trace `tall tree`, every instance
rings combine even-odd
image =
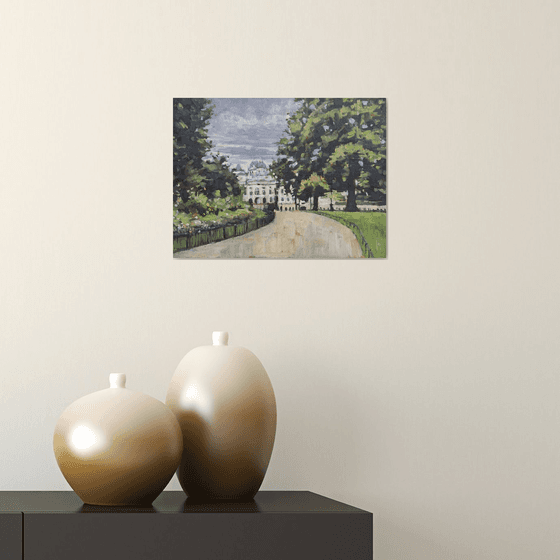
[[[174,201],[180,198],[185,202],[191,197],[204,192],[207,184],[204,169],[204,158],[212,146],[208,138],[207,128],[214,108],[209,99],[201,98],[173,98],[173,183]]]
[[[278,182],[286,191],[294,196],[297,209],[299,199],[308,200],[309,196],[309,189],[301,188],[302,182],[310,178],[312,171],[310,167],[312,155],[309,144],[302,136],[303,127],[315,108],[313,102],[318,100],[300,98],[295,100],[299,105],[297,109],[288,119],[287,128],[278,144],[278,159],[273,162],[272,171]]]
[[[204,162],[203,166],[208,183],[207,190],[209,195],[214,197],[218,196],[222,197],[239,195],[241,191],[238,179],[236,175],[231,169],[226,157],[222,155],[213,155],[211,159]]]
[[[173,104],[173,175],[174,201],[179,211],[203,215],[219,206],[223,207],[225,202],[235,206],[233,198],[242,194],[237,176],[231,169],[225,156],[211,153],[212,145],[208,138],[208,126],[213,113],[214,106],[208,98],[175,98]],[[215,198],[223,198],[222,204],[216,204]]]
[[[312,185],[318,186],[318,178],[311,181],[311,177],[322,177],[326,183],[329,191],[348,192],[346,211],[357,211],[356,190],[385,189],[386,129],[385,100],[345,98],[341,99],[317,98],[312,99],[296,99],[300,104],[299,109],[290,117],[285,137],[280,141],[278,152],[279,161],[286,161],[282,178],[285,186],[306,196],[313,196],[315,208],[317,197],[322,194],[318,188],[310,190]],[[290,179],[287,168],[296,179]],[[303,183],[306,187],[301,189]]]
[[[327,99],[319,103],[304,125],[302,133],[304,138],[313,145],[319,165],[323,166],[324,173],[335,191],[348,191],[346,211],[357,211],[356,190],[372,187],[368,180],[377,178],[373,173],[383,166],[381,162],[385,160],[386,146],[385,136],[386,130],[385,105],[383,99],[362,99],[345,98],[341,99]]]

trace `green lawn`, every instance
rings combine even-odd
[[[386,258],[386,213],[376,212],[354,212],[334,211],[332,212],[316,212],[322,215],[338,221],[352,230],[355,234],[362,249],[363,255],[367,257],[368,253],[360,235],[352,225],[356,226],[362,234],[370,248],[375,258]]]

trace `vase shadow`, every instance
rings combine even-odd
[[[254,499],[247,501],[208,501],[191,498],[187,498],[183,505],[183,512],[188,513],[188,512],[229,513],[257,513],[261,511]]]
[[[141,513],[156,513],[157,511],[152,505],[146,506],[112,506],[92,505],[84,503],[78,511],[80,513],[124,513],[128,512]]]

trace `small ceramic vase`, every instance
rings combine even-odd
[[[167,393],[166,404],[175,414],[182,429],[184,449],[180,466],[177,473],[180,484],[189,498],[207,501],[248,501],[252,499],[262,484],[272,453],[276,429],[276,404],[274,392],[269,378],[262,364],[254,354],[245,348],[228,346],[228,332],[213,332],[213,346],[204,346],[193,349],[181,361],[174,374]]]
[[[143,393],[125,388],[126,376],[120,373],[110,374],[110,388],[92,393],[79,399],[64,410],[55,428],[53,443],[56,460],[63,475],[76,494],[87,504],[93,505],[116,506],[130,505],[149,506],[168,484],[180,462],[182,450],[182,433],[174,414],[160,401]]]

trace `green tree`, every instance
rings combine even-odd
[[[323,191],[348,191],[346,211],[357,211],[356,192],[360,190],[385,190],[386,128],[385,99],[363,99],[347,98],[341,99],[317,98],[312,99],[296,99],[300,104],[298,110],[290,117],[285,135],[280,141],[278,151],[278,165],[281,170],[280,179],[285,187],[304,196],[314,196],[314,206],[321,193],[318,188],[311,190],[311,176],[322,177],[328,186]],[[304,183],[306,188],[300,189]]]
[[[323,177],[313,173],[310,177],[302,181],[299,190],[300,196],[305,200],[313,199],[313,210],[318,210],[318,201],[319,197],[324,195],[330,191],[328,184]]]
[[[209,195],[214,197],[218,196],[222,197],[233,196],[238,196],[241,192],[240,186],[237,177],[230,167],[226,157],[222,155],[212,155],[210,160],[205,161],[203,165],[208,184],[207,190]]]
[[[348,192],[346,211],[357,211],[356,191],[360,189],[386,187],[385,182],[380,184],[379,180],[383,173],[386,156],[386,132],[385,99],[361,99],[345,98],[343,99],[328,99],[317,103],[316,108],[305,123],[302,132],[303,138],[312,145],[316,152],[317,160],[323,168],[325,176],[334,190]],[[377,181],[376,185],[371,183]]]
[[[232,207],[237,206],[234,197],[239,197],[241,190],[237,177],[231,169],[225,156],[211,153],[212,145],[208,138],[208,125],[213,113],[214,106],[208,98],[174,98],[173,105],[173,185],[174,203],[177,210],[191,214],[204,215],[211,209],[227,207],[226,202]],[[217,198],[225,199],[219,204],[213,201]]]
[[[179,199],[186,203],[190,198],[199,194],[203,194],[207,186],[207,180],[204,170],[204,159],[211,147],[211,143],[208,139],[208,133],[207,129],[212,113],[213,107],[209,99],[201,98],[174,98],[173,103],[173,185],[174,203]]]
[[[311,165],[312,152],[310,144],[306,142],[302,135],[303,127],[305,123],[314,110],[313,99],[295,99],[298,104],[297,110],[288,118],[287,125],[284,135],[278,143],[277,159],[272,163],[272,174],[276,177],[278,186],[283,186],[286,191],[294,196],[296,207],[298,207],[299,199],[308,200],[310,195],[309,189],[301,189],[302,182],[310,178],[313,172]]]

